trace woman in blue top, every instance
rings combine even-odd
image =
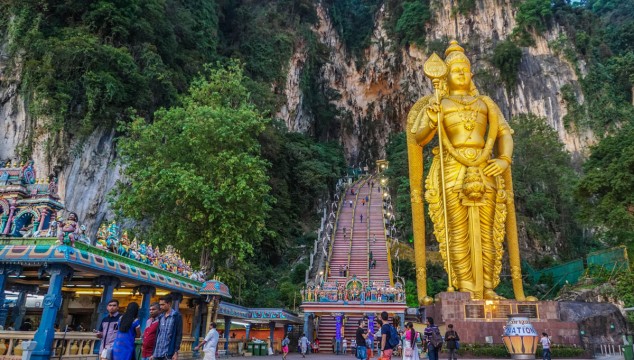
[[[135,360],[135,338],[140,337],[140,323],[137,318],[139,310],[139,306],[135,301],[128,304],[126,311],[120,320],[118,331],[112,347],[112,354],[113,360]]]

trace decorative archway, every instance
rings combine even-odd
[[[20,211],[15,215],[13,222],[13,227],[11,232],[12,236],[21,236],[20,230],[29,225],[33,223],[34,229],[31,231],[36,231],[35,227],[36,223],[39,219],[39,214],[36,210],[31,208],[27,208]]]

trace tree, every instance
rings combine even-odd
[[[154,112],[154,123],[148,124],[139,117],[128,126],[128,136],[120,140],[119,147],[125,180],[118,184],[112,205],[123,216],[144,223],[144,238],[162,246],[174,245],[190,258],[200,253],[202,267],[230,284],[239,280],[242,265],[260,242],[265,226],[266,213],[270,208],[270,200],[267,170],[268,162],[261,158],[258,136],[265,128],[267,122],[249,101],[241,67],[234,63],[225,68],[214,69],[207,67],[205,76],[193,81],[189,94],[182,99],[182,105]]]
[[[593,149],[590,157],[583,166],[584,174],[577,187],[577,196],[581,205],[581,217],[591,225],[596,226],[603,238],[612,244],[625,244],[632,248],[632,237],[634,233],[634,196],[631,190],[634,186],[634,128],[633,124],[627,124],[623,129],[611,136],[604,138]]]
[[[518,221],[525,224],[528,237],[533,243],[545,245],[556,245],[562,257],[567,258],[583,255],[585,251],[581,228],[577,220],[577,211],[572,199],[577,177],[573,170],[570,155],[566,152],[555,131],[548,125],[544,119],[531,114],[523,114],[512,118],[510,124],[514,130],[514,148],[512,172]]]

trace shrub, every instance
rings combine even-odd
[[[495,47],[492,60],[493,64],[499,69],[501,78],[510,92],[515,86],[517,82],[517,75],[522,55],[521,50],[512,40],[508,39],[501,42]]]

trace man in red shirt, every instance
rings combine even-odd
[[[146,326],[143,334],[142,341],[142,360],[148,360],[152,357],[154,349],[156,345],[157,334],[157,330],[159,325],[158,316],[160,314],[159,303],[154,303],[150,305],[149,312],[150,316],[146,323]]]

